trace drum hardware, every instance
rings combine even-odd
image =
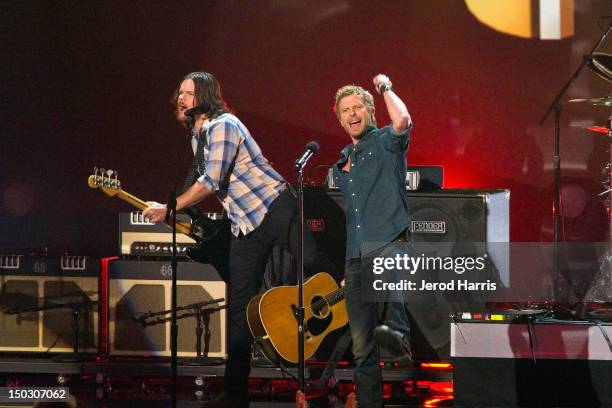
[[[610,227],[612,227],[612,220],[610,211],[612,207],[612,195],[608,193],[612,192],[612,163],[608,162],[603,169],[603,172],[606,176],[605,180],[602,183],[605,189],[603,192],[598,194],[599,197],[608,196],[605,200],[605,205],[606,205],[609,224]],[[608,127],[594,126],[590,128],[597,128],[597,130],[591,130],[599,133],[603,133],[607,134],[608,138],[612,138],[612,113],[608,119]],[[609,234],[612,234],[612,229],[609,229]],[[610,147],[608,147],[608,155],[610,152]]]
[[[608,222],[608,248],[607,252],[600,263],[599,270],[594,277],[588,290],[582,301],[580,316],[589,317],[596,320],[607,320],[611,315],[609,306],[612,302],[612,201],[612,163],[608,162],[603,168],[603,172],[606,176],[602,183],[605,190],[597,195],[602,198],[606,211]],[[612,138],[612,113],[608,119],[608,128],[600,127],[596,132],[606,133],[608,138]],[[593,305],[608,305],[603,312],[589,309]],[[610,147],[608,147],[608,154],[610,154]]]
[[[612,82],[612,55],[607,53],[599,52],[593,52],[585,58],[587,65],[591,70],[591,71],[597,75],[601,78],[607,81]],[[605,106],[611,106],[610,104]]]
[[[586,102],[592,105],[596,106],[600,106],[611,107],[612,105],[612,95],[609,95],[604,97],[588,98],[582,98],[572,99],[568,101],[571,103],[581,103]]]
[[[553,111],[554,113],[554,147],[553,160],[554,176],[553,180],[554,184],[553,211],[553,240],[554,244],[553,255],[553,293],[556,299],[559,293],[560,272],[559,265],[559,250],[558,245],[560,241],[559,232],[561,193],[561,167],[560,144],[562,99],[570,86],[579,75],[583,68],[588,65],[596,74],[607,80],[612,80],[612,59],[606,54],[599,52],[598,50],[612,29],[612,24],[601,36],[570,78],[558,92],[549,105],[539,122],[541,126]]]
[[[592,126],[588,127],[585,127],[584,129],[589,131],[597,133],[606,134],[606,135],[611,131],[608,128],[600,126]]]

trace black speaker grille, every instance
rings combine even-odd
[[[484,249],[482,244],[487,242],[489,238],[503,242],[508,240],[509,210],[508,193],[503,190],[440,190],[423,193],[410,193],[408,202],[412,224],[416,222],[431,222],[433,226],[444,226],[444,233],[431,230],[411,233],[416,256],[432,247],[428,244],[449,243],[436,247],[438,256],[481,254]],[[412,345],[416,360],[442,359],[447,360],[450,356],[450,314],[459,311],[476,310],[484,306],[480,299],[476,299],[476,294],[450,294],[426,293],[410,294],[415,297],[405,304],[411,321]],[[338,192],[328,192],[318,189],[309,189],[305,196],[306,219],[316,219],[324,227],[322,231],[314,231],[313,235],[322,248],[343,271],[346,239],[344,210],[342,195]]]
[[[0,311],[0,347],[37,347],[39,342],[38,337],[39,316],[38,312],[29,312],[18,314],[6,314]],[[38,306],[38,282],[35,280],[7,280],[2,286],[0,290],[0,306],[7,309],[34,307]]]
[[[98,309],[96,293],[87,293],[79,286],[78,282],[71,280],[54,280],[43,283],[45,296],[43,305],[53,308],[43,311],[43,347],[49,347],[69,348],[73,347],[73,324],[74,320],[73,311],[79,311],[79,348],[90,348],[96,346],[94,324],[94,314]]]
[[[145,350],[158,351],[164,351],[166,348],[166,324],[162,323],[146,326],[134,321],[134,317],[150,311],[161,311],[165,309],[165,297],[163,285],[144,284],[137,284],[132,287],[122,298],[118,300],[116,306],[114,340],[114,345],[117,350],[133,351]]]

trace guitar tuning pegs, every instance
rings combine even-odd
[[[107,176],[110,178],[114,172],[113,170],[109,169],[106,172]]]
[[[106,169],[102,168],[100,168],[100,176],[101,180],[100,184],[104,186],[106,186],[106,179],[105,177]]]
[[[96,185],[99,185],[100,183],[100,178],[99,171],[100,169],[96,166],[94,166],[94,181]]]

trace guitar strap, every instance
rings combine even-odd
[[[206,131],[200,134],[197,141],[196,151],[184,182],[181,192],[184,192],[192,186],[199,176],[199,170],[203,163],[204,158],[203,155],[204,147],[206,143],[206,138],[208,130],[207,128]],[[181,210],[188,214],[193,218],[196,218],[201,215],[201,211],[198,206],[194,206]]]
[[[182,192],[184,192],[197,180],[196,174],[199,174],[199,169],[202,164],[203,160],[203,152],[206,141],[207,129],[204,134],[199,136],[195,153],[190,167],[187,175],[183,184]]]
[[[208,128],[205,128],[203,132],[201,132],[197,139],[198,143],[197,144],[195,153],[187,175],[184,182],[182,192],[184,192],[191,187],[202,174],[200,171],[204,161],[204,148],[207,144]],[[226,187],[226,184],[229,183],[229,179],[230,175],[233,171],[239,152],[237,150],[230,167],[228,170],[226,180],[222,181],[222,187]],[[202,214],[202,212],[198,207],[194,206],[184,210],[182,210],[188,213],[193,212],[198,216]]]

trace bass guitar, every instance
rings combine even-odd
[[[191,222],[177,221],[176,226],[177,232],[187,235],[196,242],[196,246],[187,250],[187,255],[195,261],[203,263],[211,263],[216,267],[220,275],[226,280],[229,261],[229,249],[231,236],[229,219],[212,219],[204,214],[198,214],[188,208],[185,212],[191,217]],[[107,195],[111,197],[117,197],[142,211],[149,206],[147,202],[123,190],[121,181],[119,180],[115,171],[100,169],[96,167],[93,174],[88,177],[88,184],[90,188],[102,190]]]
[[[278,286],[258,295],[251,300],[247,307],[247,319],[252,335],[261,346],[263,352],[269,359],[292,365],[298,363],[298,342],[297,338],[298,326],[297,312],[298,290],[297,286]],[[308,279],[304,284],[304,351],[305,359],[311,358],[323,340],[329,333],[346,325],[348,321],[344,298],[344,292],[329,274],[321,272]]]

